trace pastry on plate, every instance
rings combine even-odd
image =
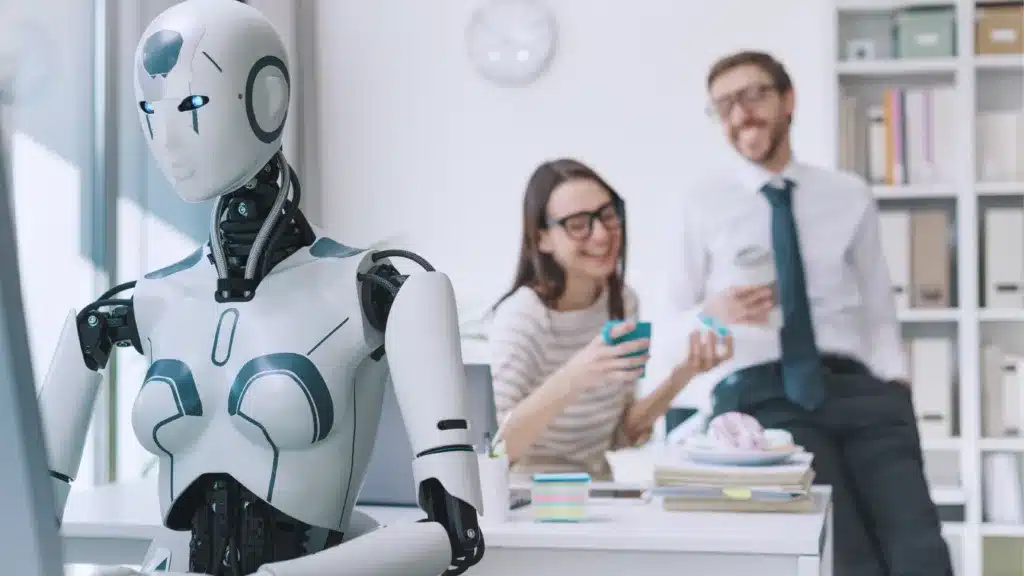
[[[779,429],[766,429],[752,416],[737,412],[730,412],[718,416],[710,422],[706,434],[698,434],[687,441],[686,446],[692,449],[707,450],[727,450],[789,452],[796,449],[792,435],[787,431]]]

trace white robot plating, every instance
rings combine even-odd
[[[155,544],[143,565],[154,572],[235,576],[254,573],[281,576],[460,574],[480,561],[485,547],[476,512],[481,510],[477,464],[466,414],[465,383],[453,291],[449,279],[412,252],[352,249],[321,234],[299,212],[300,185],[280,150],[290,94],[287,58],[280,36],[257,10],[234,0],[187,0],[163,12],[145,30],[135,57],[136,99],[142,130],[158,163],[185,202],[214,200],[209,242],[180,262],[113,289],[82,310],[68,316],[39,398],[58,508],[61,512],[80,462],[101,375],[113,346],[132,347],[147,357],[149,368],[132,410],[132,426],[142,446],[159,457],[159,496],[165,526],[191,535],[187,547]],[[384,388],[390,374],[412,446],[423,522],[356,530],[353,510],[375,439]],[[393,258],[407,258],[426,270],[404,276],[391,264]],[[130,299],[117,295],[133,287]]]

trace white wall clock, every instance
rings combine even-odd
[[[470,60],[476,70],[484,77],[499,84],[517,85],[531,83],[546,70],[555,52],[557,34],[554,16],[543,4],[536,0],[488,0],[473,12],[466,31],[466,40]]]

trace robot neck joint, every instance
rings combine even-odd
[[[314,237],[312,229],[298,207],[300,192],[297,176],[288,169],[292,195],[281,203],[279,197],[283,192],[278,182],[281,174],[281,166],[275,157],[250,182],[222,198],[220,205],[222,209],[216,231],[220,245],[223,249],[226,278],[222,276],[217,292],[218,301],[250,301],[259,283],[276,265],[301,248],[312,244]],[[256,243],[261,231],[273,215],[275,222],[262,242]],[[254,267],[253,273],[246,277],[246,269]]]

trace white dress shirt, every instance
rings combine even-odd
[[[771,208],[760,188],[771,181],[785,178],[795,182],[792,199],[817,345],[821,353],[833,353],[859,359],[881,380],[907,379],[906,360],[887,266],[881,247],[877,208],[868,186],[856,176],[793,162],[778,176],[748,162],[739,162],[733,168],[686,193],[666,265],[669,276],[666,304],[676,326],[694,327],[704,299],[742,282],[733,262],[740,251],[750,248],[772,251]],[[777,326],[733,325],[734,357],[701,379],[716,382],[743,367],[779,360],[780,344]],[[676,361],[686,354],[685,341],[675,336],[652,341],[652,358],[660,354]]]

